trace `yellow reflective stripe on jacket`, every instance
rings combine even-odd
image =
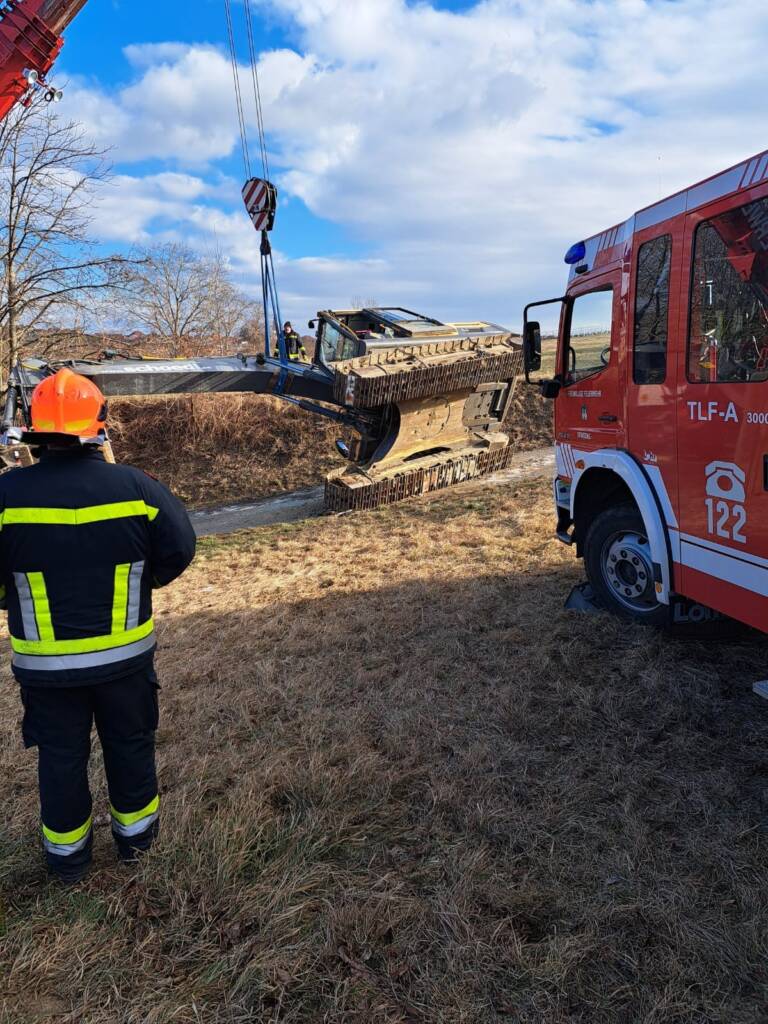
[[[45,580],[41,572],[27,573],[33,603],[39,638],[39,642],[55,642],[55,636]]]
[[[154,630],[153,619],[148,620],[137,628],[129,630],[123,630],[104,636],[72,640],[48,641],[27,641],[11,637],[12,648],[15,653],[25,655],[49,656],[86,654],[106,651],[132,644],[149,636]]]
[[[156,813],[159,809],[159,796],[156,796],[146,807],[139,811],[126,814],[117,811],[114,806],[110,806],[111,815],[119,824],[128,827]]]
[[[5,508],[0,519],[1,527],[16,525],[49,525],[76,526],[140,516],[146,516],[151,523],[158,517],[159,509],[148,504],[142,500],[136,500],[88,507],[77,509],[47,508]]]
[[[115,576],[112,621],[112,634],[117,635],[124,631],[126,626],[128,603],[128,587],[130,574],[132,566],[128,563],[115,566]]]
[[[79,842],[86,837],[92,826],[92,816],[87,821],[83,826],[68,833],[58,833],[48,828],[43,824],[42,829],[44,836],[49,842],[58,846],[62,846],[71,845]]]

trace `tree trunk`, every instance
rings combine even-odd
[[[4,367],[5,373],[8,375],[18,360],[19,342],[19,334],[17,312],[17,305],[18,299],[16,286],[15,271],[11,261],[8,267],[8,282],[7,286],[8,304],[7,333],[8,337],[7,360]]]

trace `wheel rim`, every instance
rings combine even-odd
[[[645,614],[654,610],[658,605],[655,592],[651,554],[647,538],[641,533],[633,531],[623,531],[609,537],[603,546],[601,557],[601,566],[604,579],[608,589],[618,602],[633,613]]]

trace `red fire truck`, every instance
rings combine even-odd
[[[719,613],[768,632],[768,151],[636,213],[632,218],[571,247],[565,259],[572,269],[565,296],[528,305],[525,312],[524,340],[527,382],[544,369],[540,325],[528,317],[534,306],[560,304],[559,338],[551,375],[537,381],[544,397],[555,401],[556,478],[554,484],[558,538],[577,547],[598,603],[626,617],[655,624],[706,618]]]

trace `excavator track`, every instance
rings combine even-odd
[[[357,410],[385,410],[389,428],[375,450],[356,464],[331,474],[326,481],[325,497],[327,510],[334,513],[370,509],[433,492],[498,471],[508,466],[513,450],[503,424],[522,366],[521,343],[505,332],[477,338],[459,337],[377,351],[335,366],[334,398],[339,404]]]
[[[466,389],[474,389],[485,383],[515,379],[522,370],[522,352],[520,343],[505,334],[487,338],[463,338],[389,349],[335,365],[334,397],[338,404],[357,409],[373,409],[414,399],[448,394]]]
[[[333,513],[370,510],[445,489],[466,481],[486,476],[508,467],[513,454],[513,447],[507,443],[494,448],[446,453],[428,458],[413,464],[403,463],[400,467],[391,469],[381,478],[371,476],[361,469],[352,474],[349,470],[339,471],[326,477],[325,506],[327,511]]]

